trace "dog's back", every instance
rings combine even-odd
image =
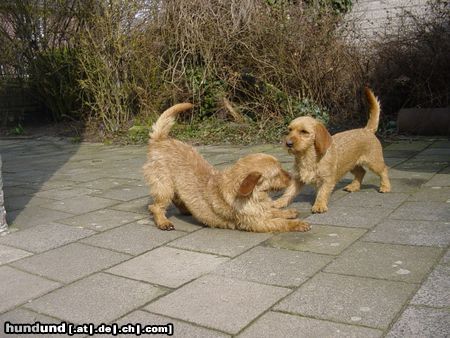
[[[217,174],[217,170],[210,164],[191,146],[182,142],[169,137],[169,132],[175,121],[176,116],[182,111],[189,109],[193,106],[188,103],[175,105],[164,112],[155,123],[150,134],[147,157],[147,161],[143,168],[145,180],[154,190],[153,195],[174,196],[175,200],[181,202],[185,208],[191,212],[195,217],[206,224],[216,224],[213,222],[221,222],[221,220],[213,218],[215,215],[211,212],[207,200],[203,197],[207,196],[206,191],[211,177]]]
[[[339,133],[332,136],[337,168],[338,172],[336,173],[338,178],[342,177],[347,172],[353,169],[357,165],[366,165],[373,153],[379,154],[382,150],[381,144],[373,132],[365,128],[350,130]]]
[[[191,195],[197,191],[201,195],[206,186],[209,179],[216,171],[193,147],[180,141],[170,138],[169,133],[175,122],[176,117],[179,113],[193,107],[191,103],[182,103],[175,105],[164,111],[152,127],[152,130],[149,135],[149,143],[147,156],[148,160],[144,167],[144,176],[148,182],[159,180],[172,187],[177,187],[176,192],[179,197],[183,200],[187,197],[189,191]]]
[[[165,175],[170,176],[170,180],[177,186],[192,185],[200,188],[205,187],[209,177],[215,173],[216,169],[201,156],[196,149],[189,145],[174,139],[166,139],[153,142],[149,145],[147,157],[148,161],[144,169],[153,171],[157,171]]]
[[[365,90],[365,94],[369,104],[369,120],[364,128],[350,130],[335,134],[332,137],[336,154],[337,164],[337,177],[341,177],[347,172],[351,170],[358,165],[366,165],[374,157],[380,158],[379,157],[382,152],[382,147],[380,142],[375,135],[379,125],[380,107],[380,103],[372,91],[366,87]]]

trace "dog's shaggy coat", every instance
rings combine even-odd
[[[294,183],[289,187],[281,198],[274,202],[274,206],[279,208],[287,206],[298,193],[304,184],[314,184],[318,190],[316,199],[311,212],[318,213],[326,212],[329,197],[337,182],[349,171],[354,175],[354,180],[348,185],[344,189],[350,192],[359,191],[365,172],[363,166],[367,167],[381,178],[380,192],[390,192],[390,185],[387,170],[383,157],[382,147],[375,134],[379,124],[380,104],[378,100],[370,89],[366,88],[365,93],[370,105],[369,111],[370,115],[368,122],[365,128],[351,130],[339,133],[331,136],[323,124],[311,117],[300,117],[293,120],[290,124],[288,129],[289,133],[286,138],[286,145],[289,152],[295,156],[295,162],[294,166],[295,176]]]
[[[153,202],[148,208],[153,215],[156,225],[162,230],[171,230],[175,228],[166,215],[166,209],[172,201],[182,213],[190,213],[200,222],[211,227],[235,229],[258,232],[309,231],[309,225],[297,219],[297,212],[293,210],[280,210],[272,207],[273,202],[267,193],[271,190],[283,189],[291,184],[291,177],[281,166],[277,159],[272,156],[264,154],[254,154],[243,157],[230,167],[222,171],[217,170],[211,165],[192,147],[175,139],[171,139],[168,135],[178,113],[192,107],[191,103],[182,103],[174,106],[165,111],[153,126],[150,135],[148,151],[148,160],[143,168],[145,179],[149,186]]]

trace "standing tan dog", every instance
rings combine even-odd
[[[367,167],[381,178],[380,192],[390,192],[390,182],[388,176],[388,171],[383,158],[382,146],[375,135],[379,123],[380,105],[378,100],[370,89],[365,88],[365,93],[370,105],[370,117],[365,128],[346,131],[331,136],[323,124],[310,117],[299,117],[291,122],[288,129],[289,133],[285,140],[289,152],[295,156],[295,162],[294,169],[296,174],[294,183],[289,187],[281,198],[274,202],[274,207],[286,207],[298,193],[304,184],[314,184],[318,189],[317,196],[311,212],[318,213],[326,212],[329,197],[336,183],[349,171],[355,176],[353,181],[343,189],[350,192],[359,191],[365,172],[363,165]]]
[[[309,230],[309,225],[297,219],[297,213],[294,209],[286,210],[280,210],[272,207],[273,202],[267,193],[272,190],[286,189],[291,183],[291,177],[281,166],[277,159],[272,156],[264,154],[252,154],[239,159],[234,165],[221,172],[217,170],[211,165],[192,147],[177,140],[169,138],[168,134],[175,121],[175,117],[179,112],[192,108],[192,103],[182,103],[174,106],[165,111],[153,126],[150,135],[147,163],[143,167],[145,179],[151,189],[153,204],[149,205],[149,211],[153,214],[156,225],[163,230],[174,230],[174,225],[165,217],[166,209],[172,201],[183,213],[191,213],[199,222],[212,227],[261,232],[303,231]]]

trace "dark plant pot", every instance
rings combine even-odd
[[[450,135],[450,107],[446,108],[405,108],[400,110],[398,114],[397,124],[399,133],[403,133],[419,135]]]

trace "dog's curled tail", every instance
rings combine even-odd
[[[167,138],[170,131],[175,122],[175,119],[178,114],[193,107],[192,103],[180,103],[171,107],[164,111],[155,123],[153,124],[151,132],[149,133],[150,141],[154,141],[163,139]]]
[[[366,87],[365,88],[365,94],[369,103],[369,119],[365,128],[374,133],[376,133],[377,129],[378,129],[380,112],[380,103],[378,99],[374,94],[370,88]]]

